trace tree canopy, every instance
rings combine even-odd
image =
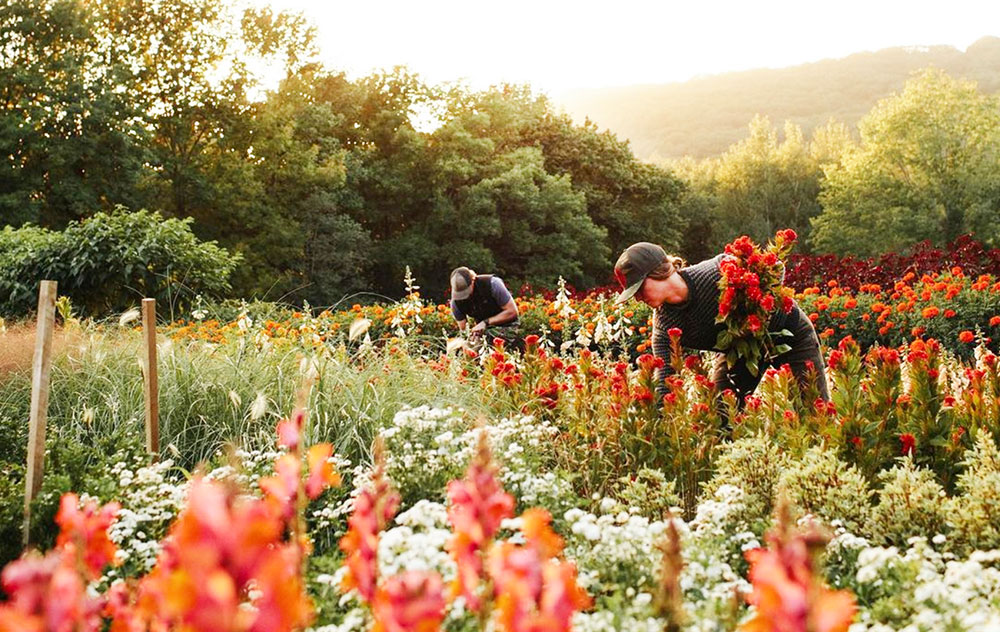
[[[859,125],[861,143],[846,155],[842,164],[829,167],[820,198],[825,212],[814,220],[813,244],[819,249],[832,252],[871,255],[888,250],[899,250],[926,239],[942,244],[966,233],[975,233],[979,239],[992,246],[1000,235],[1000,119],[1000,100],[979,92],[974,82],[955,79],[938,70],[929,70],[908,82],[902,93],[879,102]]]
[[[299,16],[259,8],[239,12],[227,0],[0,0],[0,100],[0,142],[9,161],[0,178],[0,223],[18,226],[30,222],[53,230],[119,205],[161,211],[166,217],[191,218],[196,236],[217,242],[243,257],[232,279],[238,293],[328,305],[361,290],[398,296],[405,266],[410,265],[427,291],[444,291],[449,270],[460,263],[504,275],[513,283],[554,284],[560,275],[580,286],[608,281],[613,256],[634,240],[654,240],[676,250],[686,222],[677,209],[682,183],[664,169],[637,162],[627,144],[589,124],[579,125],[526,87],[502,86],[478,92],[459,86],[429,86],[403,68],[352,80],[317,63],[314,30]],[[265,92],[250,60],[257,58],[284,69],[278,88]],[[435,125],[416,127],[415,121],[429,118]]]

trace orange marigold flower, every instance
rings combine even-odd
[[[971,331],[967,330],[963,330],[958,337],[960,342],[965,343],[972,343],[975,339],[975,335]]]

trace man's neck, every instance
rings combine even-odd
[[[666,294],[665,302],[672,305],[680,305],[686,302],[689,296],[689,289],[686,282],[679,273],[675,273],[667,279]]]

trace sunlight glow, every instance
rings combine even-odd
[[[247,0],[254,4],[302,12],[317,25],[322,59],[327,66],[357,76],[403,64],[434,84],[462,80],[476,89],[503,82],[529,83],[536,89],[553,93],[576,88],[684,81],[695,76],[766,67],[783,67],[897,46],[949,45],[963,50],[984,35],[1000,35],[1000,3],[979,0],[929,1],[846,0],[831,2],[717,0],[713,2],[622,0],[618,1],[510,0],[499,4],[464,0],[368,0],[361,2],[306,0]]]

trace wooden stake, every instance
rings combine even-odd
[[[51,360],[51,352],[54,324],[55,304],[57,293],[57,282],[46,280],[40,283],[32,377],[32,389],[29,418],[29,434],[27,450],[27,467],[25,483],[25,495],[23,537],[22,542],[25,547],[29,545],[31,503],[40,490],[44,469],[45,441]]]
[[[144,365],[145,423],[146,444],[147,450],[155,459],[159,452],[158,392],[157,354],[156,337],[156,320],[155,299],[145,298],[142,302],[143,335],[145,344]]]

